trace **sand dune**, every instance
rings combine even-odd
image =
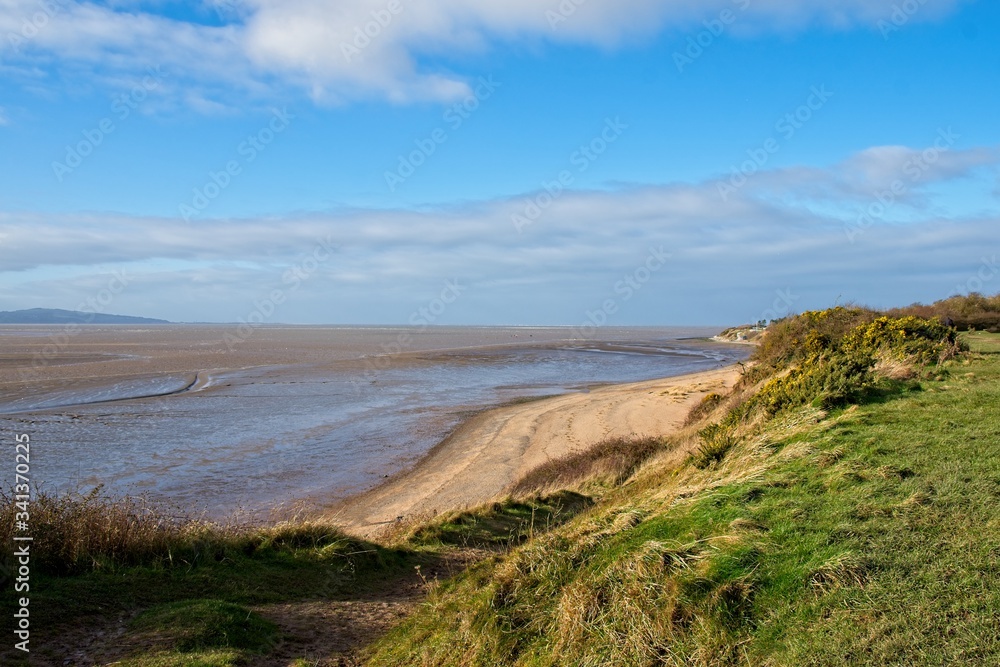
[[[333,509],[333,518],[349,532],[371,538],[398,521],[483,504],[503,496],[508,488],[541,463],[575,453],[612,437],[665,435],[680,427],[691,408],[707,393],[732,386],[740,373],[734,366],[722,369],[684,376],[600,388],[587,393],[578,393],[487,411],[469,420],[438,446],[418,465],[371,491],[348,500]]]

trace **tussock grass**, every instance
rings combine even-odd
[[[38,573],[32,599],[39,628],[65,628],[80,618],[135,617],[125,636],[146,646],[121,664],[134,666],[266,664],[270,642],[283,639],[251,612],[260,603],[331,599],[386,585],[455,549],[474,550],[483,559],[459,576],[430,584],[423,606],[364,655],[368,665],[521,666],[596,665],[919,665],[1000,663],[1000,522],[1000,337],[977,332],[959,339],[939,322],[887,317],[866,309],[848,308],[807,314],[775,325],[763,339],[759,356],[732,394],[710,398],[692,412],[687,429],[669,439],[617,440],[538,470],[503,502],[442,516],[414,529],[391,548],[351,539],[326,525],[297,520],[265,527],[176,518],[142,499],[40,497],[35,515]],[[12,515],[7,496],[1,530],[10,530]]]
[[[702,400],[690,411],[685,420],[685,426],[689,426],[697,423],[708,417],[724,403],[726,397],[716,392],[712,392],[704,396]]]
[[[277,635],[277,627],[245,607],[216,600],[186,600],[157,606],[142,613],[130,624],[136,632],[136,640],[147,638],[152,644],[163,644],[173,647],[181,653],[189,653],[220,649],[239,649],[254,653],[262,653],[274,645]]]
[[[278,639],[276,629],[251,611],[253,605],[300,600],[331,599],[376,586],[383,580],[407,576],[415,565],[432,563],[435,556],[410,549],[392,549],[348,537],[331,525],[300,519],[262,526],[234,522],[216,523],[176,516],[144,498],[106,496],[98,490],[84,496],[56,496],[38,492],[31,505],[31,583],[32,655],[42,664],[62,664],[65,647],[62,636],[90,628],[94,633],[116,619],[136,617],[115,644],[135,651],[122,665],[136,667],[187,665],[245,665],[252,656],[268,652]],[[0,601],[1,613],[12,614],[17,600],[11,580],[15,564],[8,549],[0,558],[0,579],[6,593]],[[9,540],[15,507],[9,494],[0,508],[3,537]],[[8,648],[0,649],[0,664],[17,664],[18,655]]]
[[[662,438],[615,438],[606,440],[583,452],[564,458],[552,460],[538,467],[513,486],[511,493],[517,497],[574,488],[582,482],[602,483],[614,486],[626,480],[645,462],[668,446],[668,442]]]
[[[416,528],[403,538],[403,542],[416,545],[439,545],[497,549],[509,548],[562,524],[594,504],[590,497],[568,491],[562,491],[548,496],[539,496],[518,500],[510,498],[478,508],[448,513]]]
[[[837,321],[841,341],[855,331],[870,333],[865,373],[852,376],[882,389],[851,394],[860,404],[817,401],[807,391],[771,411],[753,400],[774,377],[793,377],[796,356],[772,348],[778,363],[771,375],[743,384],[740,397],[714,401],[690,435],[648,459],[586,512],[443,585],[433,601],[370,650],[368,665],[803,665],[886,665],[989,664],[1000,662],[1000,567],[1000,522],[1000,357],[1000,337],[975,336],[970,345],[977,354],[953,360],[937,354],[948,343],[933,326],[895,347],[876,314],[861,312],[852,327]],[[919,392],[899,370],[904,368],[919,372]],[[877,365],[879,359],[892,358],[899,365]],[[718,453],[701,449],[714,442]],[[726,409],[738,414],[728,423]]]
[[[702,428],[699,433],[702,443],[691,458],[692,465],[700,469],[704,469],[721,461],[725,456],[739,441],[739,436],[734,426],[715,423]]]
[[[136,566],[196,565],[203,562],[219,562],[235,555],[252,555],[255,551],[288,548],[342,548],[346,551],[363,549],[360,543],[352,541],[333,526],[304,520],[293,520],[266,526],[234,522],[214,522],[176,515],[145,497],[135,496],[114,497],[105,495],[99,487],[86,494],[56,495],[44,492],[34,493],[31,503],[33,564],[37,571],[55,575],[66,575]],[[15,514],[18,510],[12,494],[0,491],[0,539],[8,541],[12,538]]]

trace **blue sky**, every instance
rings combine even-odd
[[[214,2],[10,0],[0,10],[0,309],[99,305],[101,310],[187,321],[253,320],[302,323],[405,323],[433,303],[439,324],[723,324],[831,305],[837,298],[882,306],[941,299],[959,290],[1000,291],[996,257],[1000,200],[1000,48],[1000,4],[978,1],[747,0],[490,1],[450,0],[219,0]]]

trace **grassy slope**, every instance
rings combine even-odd
[[[189,553],[171,563],[127,567],[108,565],[97,571],[73,576],[54,576],[35,571],[31,580],[32,660],[61,664],[64,657],[85,647],[76,645],[94,632],[116,631],[116,621],[121,620],[121,637],[97,642],[97,647],[130,646],[136,649],[136,665],[231,665],[248,656],[266,651],[278,640],[273,627],[251,611],[252,605],[303,600],[350,598],[355,590],[373,588],[382,579],[395,579],[417,564],[432,562],[433,554],[391,550],[346,539],[331,530],[327,536],[313,529],[290,532],[287,540],[244,549],[207,544],[192,558]],[[10,651],[2,655],[5,664],[24,657]],[[10,608],[14,600],[4,597],[4,612]]]
[[[634,479],[576,520],[476,567],[433,592],[427,605],[371,650],[371,665],[637,665],[656,664],[887,665],[1000,664],[1000,351],[1000,337],[974,333],[970,358],[948,364],[948,376],[883,401],[828,413],[805,407],[769,424],[764,432],[735,446],[720,463],[705,470],[654,460]]]
[[[229,666],[267,658],[287,637],[252,611],[260,604],[371,599],[413,580],[416,565],[428,572],[456,552],[475,551],[483,561],[468,572],[433,589],[423,609],[370,651],[372,664],[894,664],[989,663],[1000,659],[1000,627],[994,617],[1000,605],[1000,453],[1000,336],[974,335],[973,348],[985,352],[966,365],[952,362],[947,380],[923,382],[923,389],[864,407],[825,413],[813,408],[792,412],[703,470],[666,454],[647,464],[625,486],[597,489],[604,496],[594,508],[589,498],[566,492],[543,500],[508,502],[446,517],[412,532],[397,549],[361,543],[316,526],[276,529],[219,543],[208,540],[173,551],[173,561],[136,566],[104,564],[95,572],[58,577],[35,571],[32,582],[33,648],[57,663],[97,630],[121,633],[104,643],[134,647],[130,667]],[[4,594],[3,612],[12,612],[13,598]]]
[[[232,533],[200,533],[200,538],[173,537],[169,557],[134,556],[138,566],[103,557],[97,566],[87,566],[85,558],[72,559],[78,574],[55,576],[50,570],[61,562],[54,557],[36,563],[31,585],[32,652],[30,664],[59,664],[72,655],[100,660],[98,664],[124,659],[120,667],[228,667],[261,661],[288,662],[276,657],[276,649],[289,654],[288,642],[296,642],[254,611],[262,605],[373,601],[376,608],[385,600],[413,596],[400,591],[421,590],[421,579],[452,569],[454,563],[524,542],[530,536],[557,525],[589,505],[589,499],[569,492],[542,499],[501,502],[474,512],[454,513],[416,531],[394,548],[346,538],[335,529],[317,524],[293,524]],[[13,585],[6,581],[0,609],[9,619],[14,610]],[[0,664],[22,664],[27,657],[4,646],[0,651]],[[119,506],[103,505],[87,510],[88,514]],[[303,657],[316,651],[305,645],[298,655]]]

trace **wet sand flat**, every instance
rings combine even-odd
[[[198,325],[86,327],[0,326],[0,429],[32,435],[34,472],[49,491],[86,491],[100,484],[112,495],[146,493],[179,509],[222,519],[235,511],[265,518],[274,508],[326,507],[363,492],[416,465],[472,414],[522,398],[581,393],[593,386],[638,381],[721,367],[745,357],[743,348],[680,339],[708,331],[684,329],[606,329],[599,340],[570,339],[566,328],[261,327],[240,341],[238,327]]]
[[[599,388],[588,393],[562,396],[525,404],[494,409],[470,419],[410,471],[373,490],[349,500],[334,509],[330,516],[348,531],[364,537],[374,537],[397,521],[430,516],[438,513],[480,505],[503,497],[505,491],[540,464],[584,450],[608,438],[665,435],[680,428],[689,411],[709,392],[730,389],[740,376],[738,367],[727,368],[671,378]]]

